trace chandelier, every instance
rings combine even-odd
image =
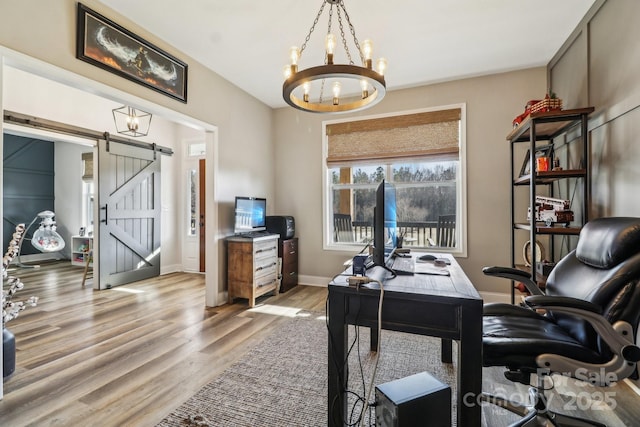
[[[129,106],[124,106],[112,110],[115,124],[118,133],[134,137],[146,136],[149,130],[152,114]]]
[[[360,44],[342,0],[322,0],[322,5],[301,47],[291,47],[290,52],[291,63],[285,67],[285,80],[283,86],[283,98],[291,106],[300,110],[318,113],[338,113],[358,111],[372,106],[381,101],[387,91],[384,77],[387,61],[381,57],[377,62],[377,69],[373,70],[372,45],[371,40],[365,40]],[[298,69],[299,61],[316,26],[327,4],[329,4],[328,28],[325,39],[324,64],[300,70]],[[334,11],[337,16],[340,37],[348,62],[347,64],[335,64],[334,60],[338,41],[332,30]],[[362,65],[355,65],[344,32],[350,33]]]

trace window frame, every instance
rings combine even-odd
[[[347,252],[358,252],[366,247],[366,243],[359,243],[349,244],[333,242],[333,210],[330,193],[332,188],[330,169],[327,165],[328,145],[327,126],[331,124],[390,117],[427,112],[434,112],[456,108],[460,109],[460,117],[459,168],[456,186],[457,199],[456,204],[456,213],[458,225],[458,248],[428,248],[429,252],[446,252],[459,257],[467,257],[467,214],[466,143],[466,103],[455,104],[412,110],[374,115],[324,121],[322,123],[322,172],[323,176],[322,183],[323,235],[323,250]],[[387,173],[389,168],[386,164],[396,164],[400,162],[410,163],[411,159],[395,160],[394,161],[382,160],[374,163],[381,165],[386,168]],[[361,164],[372,163],[371,161],[363,160]],[[424,161],[416,159],[416,162]]]

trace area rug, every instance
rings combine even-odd
[[[300,312],[297,316],[284,322],[259,344],[183,404],[157,425],[164,427],[173,426],[246,427],[327,426],[327,332],[324,313],[312,312]],[[425,371],[452,388],[452,396],[456,396],[455,383],[456,364],[441,364],[440,359],[440,340],[433,338],[382,330],[380,356],[374,384],[380,384]],[[353,345],[349,359],[349,387],[354,393],[350,399],[350,407],[355,407],[351,421],[356,425],[360,409],[353,396],[357,395],[364,396],[363,383],[369,385],[376,354],[369,352],[369,329],[349,326],[349,343]],[[368,418],[375,416],[373,411],[365,411],[365,425],[371,425]],[[452,401],[453,422],[455,426],[455,402]],[[457,357],[454,344],[454,362]]]

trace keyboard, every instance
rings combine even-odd
[[[252,232],[248,232],[239,234],[241,236],[253,238],[257,238],[271,235],[274,234],[267,231],[250,231]]]
[[[398,257],[393,258],[393,263],[390,268],[398,275],[410,275],[414,274],[415,270],[415,260],[412,258]]]

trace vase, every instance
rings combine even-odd
[[[16,352],[15,341],[15,337],[13,333],[9,330],[7,328],[3,328],[3,378],[5,378],[12,374],[15,370]]]

